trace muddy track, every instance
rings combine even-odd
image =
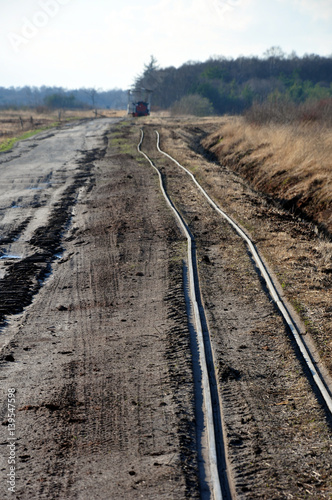
[[[77,198],[79,189],[88,185],[90,190],[94,181],[91,173],[92,161],[103,158],[106,153],[106,149],[85,152],[81,152],[85,155],[79,161],[79,171],[75,176],[71,185],[66,188],[60,201],[56,203],[46,225],[37,228],[29,242],[32,248],[36,248],[36,252],[18,262],[8,263],[5,276],[0,283],[0,325],[4,323],[6,316],[19,313],[31,303],[33,297],[39,290],[45,279],[51,272],[52,263],[63,250],[62,245],[62,237],[71,220],[72,210]],[[0,245],[6,245],[13,242],[27,226],[32,218],[27,218],[0,241]]]
[[[14,228],[8,232],[4,237],[3,235],[0,239],[0,246],[2,246],[10,244],[14,242],[19,236],[27,226],[31,220],[31,217],[28,217],[24,220]],[[0,254],[0,258],[4,254],[3,250]]]
[[[133,157],[110,147],[103,158],[100,147],[79,159],[80,165],[66,167],[70,177],[64,189],[61,185],[47,219],[34,230],[28,241],[32,262],[29,268],[25,259],[10,264],[4,278],[11,277],[11,289],[22,287],[21,302],[27,293],[30,302],[20,315],[8,315],[3,331],[7,342],[2,349],[1,376],[8,387],[16,387],[16,497],[21,499],[36,498],[157,498],[199,498],[192,369],[182,277],[182,238],[160,195],[154,176],[148,168],[138,164]],[[9,424],[4,393],[1,409],[1,478],[7,473],[6,455]],[[27,274],[10,274],[11,266],[22,264]],[[8,498],[5,481],[1,481],[1,498]],[[42,273],[49,272],[47,279],[33,287]]]

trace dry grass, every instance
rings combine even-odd
[[[278,124],[256,125],[250,124],[241,117],[227,117],[220,130],[208,137],[204,142],[204,146],[212,151],[222,163],[229,165],[250,180],[254,187],[287,202],[289,207],[300,209],[332,232],[332,138],[331,129],[318,124]]]
[[[0,110],[0,146],[10,139],[19,137],[24,134],[46,128],[59,125],[61,123],[73,120],[96,117],[94,110],[61,110],[61,113],[57,110],[52,111],[46,108],[40,107],[40,108],[24,110]],[[126,111],[120,110],[98,110],[98,116],[113,117],[126,115]]]

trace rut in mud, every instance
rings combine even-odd
[[[113,147],[104,158],[88,157],[88,166],[82,164],[69,190],[63,190],[48,218],[48,224],[43,224],[33,242],[43,259],[52,259],[52,272],[22,314],[8,317],[5,331],[9,341],[3,349],[2,376],[16,389],[17,417],[16,424],[17,498],[79,498],[86,495],[95,498],[136,498],[141,495],[147,498],[199,498],[191,360],[182,277],[182,238],[172,218],[160,197],[158,187],[148,167],[140,165],[128,155],[118,153]],[[8,421],[2,405],[1,443],[4,460],[6,455]],[[5,482],[1,482],[1,497],[6,498]],[[6,473],[6,462],[1,462],[1,475]],[[53,259],[61,248],[62,256]]]
[[[17,262],[8,262],[5,275],[0,284],[0,323],[5,321],[5,316],[22,312],[24,308],[30,304],[33,297],[39,290],[45,279],[51,272],[52,263],[58,254],[63,251],[62,244],[63,233],[70,222],[73,207],[76,201],[79,189],[89,183],[91,188],[93,184],[93,177],[91,173],[91,161],[103,158],[107,149],[84,153],[85,157],[79,160],[80,167],[79,172],[75,175],[73,184],[64,191],[62,198],[54,207],[46,226],[39,227],[33,234],[29,244],[36,249],[35,253]],[[28,218],[20,224],[7,235],[0,239],[0,247],[13,242],[25,228],[32,218]]]

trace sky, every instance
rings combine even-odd
[[[69,0],[0,0],[0,86],[6,87],[41,86],[59,86],[69,89],[88,87],[99,89],[129,88],[153,55],[161,68],[172,66],[178,67],[189,61],[205,61],[212,57],[262,56],[270,47],[279,46],[287,55],[294,51],[298,56],[315,53],[324,56],[332,55],[332,0]]]

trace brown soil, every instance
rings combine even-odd
[[[65,251],[60,259],[52,262],[52,254],[59,251],[59,235],[55,225],[62,228],[66,218],[63,205],[73,206],[67,189],[49,219],[49,224],[38,228],[30,242],[38,251],[32,259],[9,265],[6,293],[23,286],[31,281],[30,266],[34,266],[37,280],[41,278],[36,269],[45,266],[51,274],[24,313],[11,321],[4,331],[10,330],[10,340],[2,350],[1,372],[5,394],[8,386],[16,388],[16,498],[153,498],[198,498],[191,361],[184,300],[181,287],[182,266],[178,256],[178,230],[160,195],[157,182],[147,165],[140,165],[129,155],[117,154],[113,147],[102,161],[86,153],[70,186],[79,196],[70,228],[60,242]],[[3,404],[1,433],[2,457],[1,498],[13,498],[6,490],[8,421],[6,409]]]
[[[141,123],[146,131],[143,147],[163,173],[168,192],[186,220],[196,240],[202,296],[213,345],[230,472],[238,499],[330,498],[332,494],[331,471],[331,430],[325,409],[311,385],[310,377],[284,324],[269,297],[244,244],[224,220],[217,216],[190,182],[188,176],[156,152],[154,128],[160,129],[163,148],[191,169],[214,198],[245,227],[250,225],[255,241],[276,273],[287,277],[287,291],[309,309],[316,342],[328,336],[328,298],[321,293],[307,294],[308,279],[318,279],[310,271],[315,250],[322,243],[309,225],[288,215],[246,185],[241,178],[220,165],[207,161],[198,149],[202,136],[219,125],[217,121],[156,118],[129,120],[111,129],[108,151],[100,140],[77,160],[75,168],[71,163],[60,170],[66,188],[54,192],[48,216],[29,237],[30,259],[8,263],[0,281],[0,292],[10,299],[2,311],[4,317],[0,372],[4,387],[1,411],[1,498],[50,498],[73,499],[199,498],[192,361],[182,278],[182,261],[185,257],[185,242],[160,192],[156,174],[136,150]],[[8,494],[6,483],[9,423],[6,400],[8,387],[16,388],[16,495]],[[24,216],[5,226],[7,241],[14,241],[33,221],[34,197],[31,201],[30,220]],[[284,247],[293,246],[291,262],[277,258],[281,242]],[[329,274],[324,272],[321,256],[319,272],[327,295],[331,293]],[[329,351],[319,348],[326,362]],[[26,291],[18,300],[17,289]]]

